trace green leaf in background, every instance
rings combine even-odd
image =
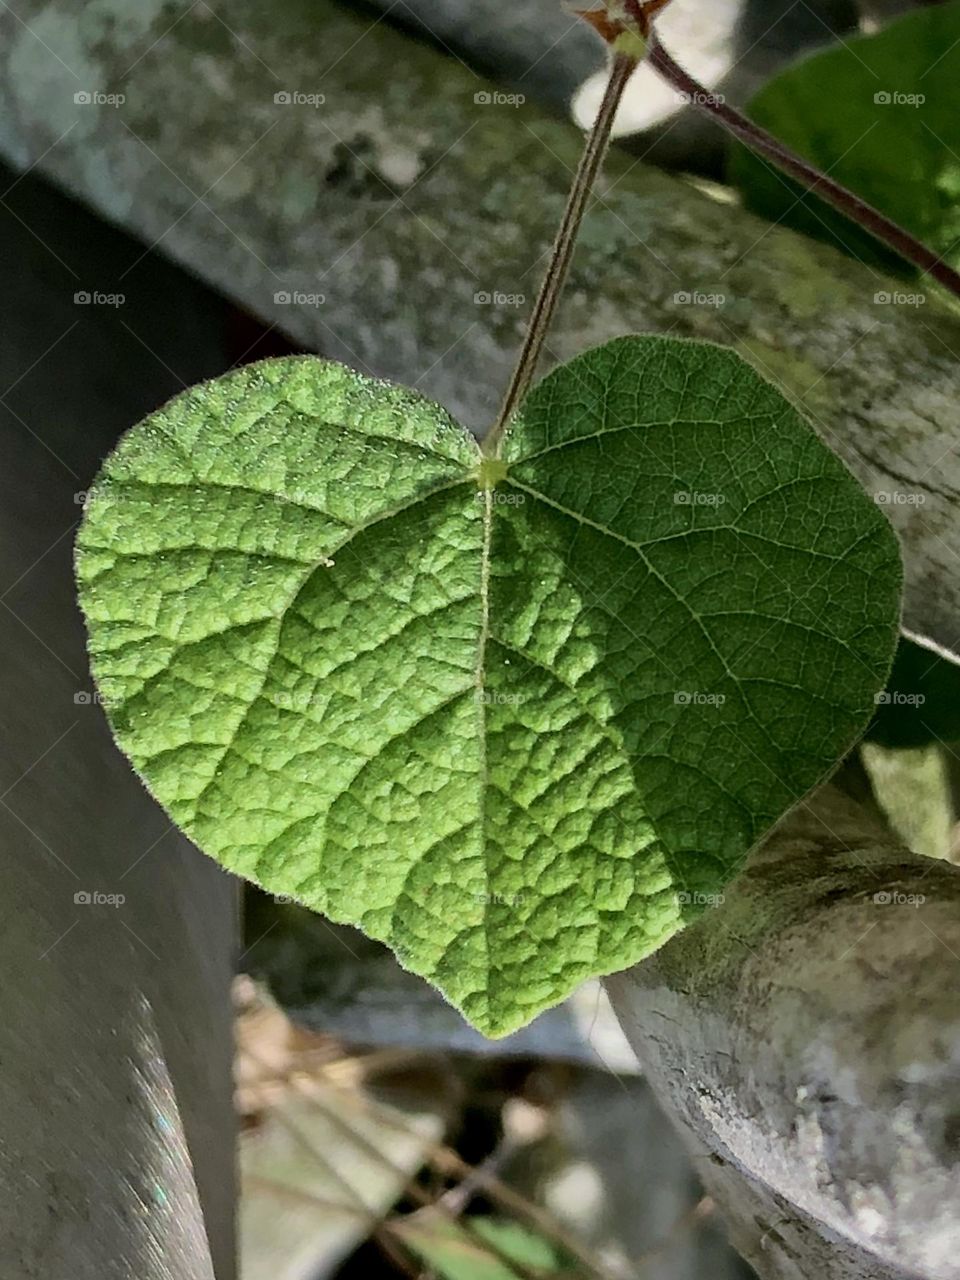
[[[906,228],[955,267],[960,267],[960,113],[957,87],[960,82],[960,2],[954,1],[913,11],[872,36],[855,37],[805,59],[774,78],[752,100],[747,113],[756,122]],[[863,261],[910,274],[915,269],[841,215],[738,144],[731,158],[731,175],[749,208],[768,218],[831,243]]]
[[[404,965],[434,982],[483,1033],[503,1036],[567,994],[583,979],[637,962],[713,903],[755,842],[862,734],[890,665],[899,611],[900,569],[896,539],[882,514],[785,399],[733,352],[706,344],[651,337],[618,339],[553,372],[532,393],[494,460],[441,409],[414,394],[308,356],[262,362],[185,393],[129,433],[106,463],[89,500],[78,542],[78,574],[94,672],[118,741],[174,820],[224,867],[389,943]]]
[[[469,1229],[433,1210],[426,1209],[408,1217],[392,1220],[392,1232],[438,1276],[449,1280],[529,1280],[530,1274],[552,1277],[578,1275],[575,1267],[565,1264],[559,1251],[553,1244],[520,1224],[506,1219],[476,1216],[467,1219]]]
[[[960,664],[920,644],[904,635],[900,638],[892,670],[884,691],[878,695],[875,713],[867,732],[867,739],[887,748],[918,748],[935,742],[960,743]]]

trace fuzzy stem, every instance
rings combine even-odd
[[[525,394],[532,379],[565,283],[588,200],[609,145],[611,130],[624,91],[637,62],[633,56],[618,53],[614,58],[606,91],[597,117],[586,143],[551,254],[546,273],[532,312],[516,366],[495,423],[483,440],[484,452],[495,457],[507,423]]]
[[[693,105],[713,118],[754,152],[797,180],[859,226],[941,284],[955,296],[960,298],[960,274],[902,227],[803,159],[739,111],[718,100],[678,64],[653,35],[648,61],[670,85],[685,95]]]

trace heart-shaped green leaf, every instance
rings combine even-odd
[[[504,1035],[568,993],[585,976],[621,969],[652,951],[715,899],[760,835],[822,777],[864,729],[891,662],[898,617],[900,570],[896,541],[884,517],[781,395],[730,350],[664,338],[624,338],[579,357],[536,387],[493,460],[436,404],[313,357],[254,364],[180,396],[126,435],[97,480],[78,541],[78,573],[95,674],[118,740],[159,800],[199,846],[232,870],[390,943],[406,966],[430,979],[486,1034]]]

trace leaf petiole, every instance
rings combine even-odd
[[[565,283],[589,196],[609,146],[611,131],[625,88],[639,61],[632,54],[618,53],[613,58],[608,84],[594,125],[589,135],[571,188],[563,218],[552,249],[546,273],[533,309],[516,365],[495,423],[483,439],[482,446],[486,454],[495,456],[506,425],[530,385]]]

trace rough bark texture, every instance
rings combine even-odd
[[[479,427],[493,419],[580,146],[578,132],[533,110],[474,99],[492,90],[451,58],[324,0],[291,0],[280,9],[240,0],[219,7],[146,0],[135,8],[114,0],[78,8],[66,0],[20,0],[20,21],[0,6],[0,148],[19,165],[32,163],[311,348],[419,387]],[[910,629],[951,648],[958,639],[960,528],[952,509],[959,491],[952,448],[958,417],[960,319],[931,294],[921,308],[874,303],[875,294],[903,288],[827,248],[765,224],[683,182],[614,154],[587,225],[548,355],[558,361],[619,332],[650,330],[708,338],[733,346],[800,401],[812,421],[872,492],[890,497],[886,508],[903,538],[908,574],[905,619]],[[74,103],[75,93],[125,93],[120,106]],[[275,93],[324,94],[323,106],[274,103]],[[136,267],[119,285],[132,296],[143,287]]]
[[[94,705],[72,575],[72,532],[82,510],[75,496],[87,487],[103,453],[155,400],[176,390],[178,380],[125,329],[112,308],[73,305],[73,273],[89,278],[140,250],[74,207],[27,182],[9,190],[15,176],[0,168],[8,211],[0,212],[0,283],[11,323],[0,348],[0,431],[4,464],[0,491],[0,650],[2,661],[0,792],[0,958],[4,992],[0,1034],[0,1276],[8,1280],[230,1280],[234,1273],[230,982],[235,930],[235,892],[230,880],[173,829],[113,745],[101,709]],[[128,322],[183,376],[205,376],[222,367],[213,306],[177,272],[155,261],[145,268],[151,305],[126,308]]]
[[[855,802],[829,784],[784,821],[721,903],[649,960],[605,981],[615,1010],[659,1097],[687,1130],[701,1175],[725,1210],[734,1243],[766,1280],[885,1280],[910,1276],[954,1280],[960,1273],[960,1205],[957,1193],[960,1139],[960,868],[909,854]]]

